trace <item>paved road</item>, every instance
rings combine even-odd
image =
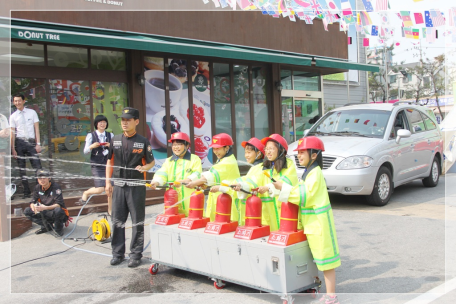
[[[437,188],[424,188],[419,180],[396,189],[389,204],[384,207],[372,207],[365,204],[363,198],[357,197],[331,196],[343,265],[337,269],[337,290],[342,303],[404,303],[444,283],[445,279],[445,216],[447,227],[447,251],[456,252],[454,241],[449,235],[449,231],[456,232],[456,205],[452,202],[456,195],[456,190],[446,186],[451,180],[451,185],[456,185],[456,173],[442,177]],[[109,266],[109,257],[72,250],[11,268],[11,297],[0,297],[0,302],[29,302],[42,300],[50,303],[68,301],[76,303],[89,301],[107,303],[119,301],[123,303],[150,301],[152,294],[155,301],[170,303],[199,303],[204,302],[231,303],[235,301],[246,303],[278,303],[278,296],[258,292],[248,288],[231,284],[222,290],[214,290],[211,281],[205,277],[174,269],[162,267],[156,277],[149,276],[147,260],[138,269],[128,269],[125,262],[117,267]],[[60,242],[49,235],[34,235],[33,230],[11,242],[12,264],[67,249]],[[90,215],[81,219],[74,235],[85,236],[87,227],[97,215]],[[110,254],[109,245],[87,243],[79,248]],[[447,256],[447,280],[456,276],[454,261]],[[311,299],[309,295],[298,295],[295,303],[308,303]],[[146,208],[149,215],[160,212],[162,206],[154,206]],[[431,303],[445,303],[455,293],[453,292]],[[59,293],[63,292],[74,293],[69,295],[42,295],[39,293]],[[1,271],[0,279],[7,278],[7,271]],[[447,204],[445,213],[445,187],[447,191]],[[4,266],[7,259],[1,259],[0,267]],[[4,252],[8,250],[2,243],[0,250]],[[5,294],[4,284],[0,291]],[[79,244],[69,240],[70,245]],[[127,229],[127,238],[131,232]]]

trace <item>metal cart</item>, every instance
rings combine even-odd
[[[221,235],[216,235],[204,233],[204,229],[188,230],[180,229],[175,225],[165,226],[150,224],[152,264],[149,270],[153,276],[157,273],[159,264],[203,275],[212,278],[215,288],[220,289],[225,286],[224,282],[230,282],[266,292],[279,294],[286,304],[293,301],[291,294],[306,291],[318,293],[321,283],[317,277],[318,271],[310,251],[307,241],[302,242],[285,247],[272,245],[267,243],[267,237],[254,240],[243,240],[234,238],[234,232]]]

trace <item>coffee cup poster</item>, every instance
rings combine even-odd
[[[187,71],[187,60],[175,59],[168,59],[170,110],[170,116],[168,120],[171,124],[171,133],[184,132],[190,135],[190,119],[188,95],[188,90],[192,89],[193,101],[193,116],[195,151],[190,151],[201,159],[203,168],[210,168],[212,164],[212,153],[209,147],[211,139],[211,120],[210,97],[209,63],[200,61],[191,61],[191,70]],[[146,102],[146,117],[150,132],[149,140],[150,140],[156,162],[152,172],[157,171],[162,165],[167,157],[166,114],[165,108],[164,59],[155,57],[144,57],[145,96]]]

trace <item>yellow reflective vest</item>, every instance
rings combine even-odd
[[[198,179],[201,177],[202,167],[201,161],[199,157],[189,152],[187,152],[184,158],[175,160],[171,157],[167,158],[161,168],[157,171],[155,173],[153,181],[157,181],[160,185],[171,182],[188,178],[194,179]],[[184,213],[187,217],[189,212],[190,195],[196,190],[187,188],[182,185],[174,189],[179,193],[178,201],[183,200],[181,204],[179,204],[179,213]]]
[[[263,206],[262,211],[263,213],[262,218],[262,224],[264,218],[264,224],[270,226],[270,232],[280,229],[280,222],[281,202],[279,202],[277,197],[271,197],[268,192],[261,196]],[[283,168],[280,172],[276,172],[275,168],[266,170],[274,180],[283,182],[293,186],[297,185],[298,183],[296,168],[293,160],[286,158],[287,162],[287,168]],[[251,188],[256,188],[267,185],[272,183],[272,180],[265,175],[262,169],[254,175],[245,180],[250,184]]]
[[[240,177],[240,174],[238,166],[237,161],[234,155],[230,155],[222,158],[222,159],[212,166],[210,170],[204,174],[211,173],[214,181],[216,185],[220,185],[221,182],[225,180],[229,181],[233,181]],[[215,220],[215,215],[217,199],[222,192],[217,192],[215,193],[209,192],[206,209],[206,217],[210,217],[211,222]],[[231,221],[239,221],[239,211],[240,213],[239,201],[237,198],[236,192],[230,188],[227,193],[232,197],[231,216]]]
[[[292,188],[287,201],[300,206],[300,218],[314,259],[319,270],[322,271],[336,268],[341,265],[338,245],[332,210],[323,174],[319,166],[312,168],[303,182],[302,180],[297,186]]]

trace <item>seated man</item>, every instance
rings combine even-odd
[[[33,194],[32,201],[30,202],[30,206],[25,209],[24,214],[33,222],[41,226],[41,228],[34,233],[38,234],[44,233],[53,230],[62,237],[64,224],[68,217],[65,211],[66,211],[63,199],[62,190],[58,184],[51,180],[49,171],[45,169],[38,169],[36,173],[38,181],[38,185],[36,185]],[[54,224],[54,228],[52,228],[52,224]]]

